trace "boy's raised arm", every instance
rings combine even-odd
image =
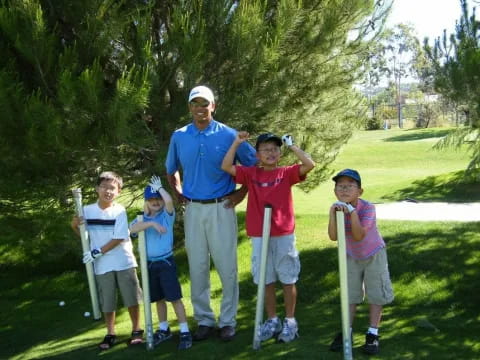
[[[222,162],[221,169],[233,176],[237,175],[236,174],[236,169],[234,163],[235,155],[237,150],[241,143],[247,140],[249,136],[249,132],[242,131],[238,132],[237,136],[225,156]]]
[[[149,186],[150,185],[152,189],[159,192],[164,202],[164,206],[167,213],[171,214],[175,211],[174,210],[173,200],[170,194],[164,189],[162,184],[161,179],[159,176],[153,175],[150,180]]]
[[[301,162],[301,165],[299,171],[301,177],[306,174],[314,168],[315,163],[308,154],[301,150],[298,146],[294,144],[293,139],[291,135],[283,135],[282,140],[287,147],[290,148]]]

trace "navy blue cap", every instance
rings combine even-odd
[[[282,142],[281,138],[271,133],[265,133],[258,136],[255,147],[257,151],[260,144],[263,143],[271,141],[275,142],[277,146],[281,147],[282,146]]]
[[[358,184],[361,188],[361,178],[358,172],[358,171],[351,169],[345,169],[341,171],[331,179],[336,182],[337,182],[338,178],[345,176],[354,179]]]
[[[154,191],[150,185],[149,185],[145,188],[144,192],[144,196],[145,200],[148,200],[152,198],[158,198],[162,199],[162,197],[160,193],[158,191]]]

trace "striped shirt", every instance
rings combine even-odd
[[[351,214],[345,214],[345,229],[347,241],[347,252],[353,259],[360,260],[366,259],[377,253],[378,251],[386,246],[384,241],[377,228],[375,206],[371,203],[362,199],[358,199],[356,210],[358,217],[359,215],[360,222],[363,228],[366,228],[366,236],[361,240],[356,242],[353,238],[351,226]]]
[[[116,202],[106,209],[101,209],[97,203],[88,205],[84,206],[84,217],[89,236],[91,249],[100,248],[109,242],[113,239],[122,239],[121,243],[94,261],[95,274],[99,275],[107,272],[124,270],[138,266],[133,252],[132,243],[129,236],[128,223],[125,208]]]

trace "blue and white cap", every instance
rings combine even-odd
[[[149,185],[145,188],[144,192],[144,196],[145,200],[148,200],[152,198],[157,198],[162,199],[162,198],[161,194],[157,191],[156,191]]]
[[[361,187],[361,178],[358,172],[358,171],[351,169],[345,169],[341,171],[331,179],[335,182],[337,182],[338,178],[345,176],[353,179],[357,182],[359,187]]]

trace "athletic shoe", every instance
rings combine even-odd
[[[343,351],[343,335],[341,331],[340,333],[338,333],[330,345],[329,351],[338,352]],[[351,333],[351,345],[353,348],[353,333]]]
[[[154,333],[153,338],[153,342],[154,346],[156,346],[165,341],[171,338],[172,336],[170,329],[169,327],[167,330],[158,330]]]
[[[182,332],[184,333],[180,333],[180,339],[178,349],[180,350],[184,350],[189,348],[192,347],[192,336],[190,332]]]
[[[286,320],[283,323],[283,328],[281,332],[278,336],[277,341],[283,343],[287,343],[292,341],[296,338],[299,337],[298,332],[298,326],[296,322],[296,320],[294,323]]]
[[[270,319],[269,319],[263,323],[260,327],[259,332],[260,332],[259,337],[260,341],[265,341],[275,337],[282,331],[282,325],[281,321],[277,318],[276,320]]]
[[[379,351],[379,336],[368,332],[366,335],[365,339],[365,343],[362,348],[362,349],[365,354],[374,355],[378,353]]]

